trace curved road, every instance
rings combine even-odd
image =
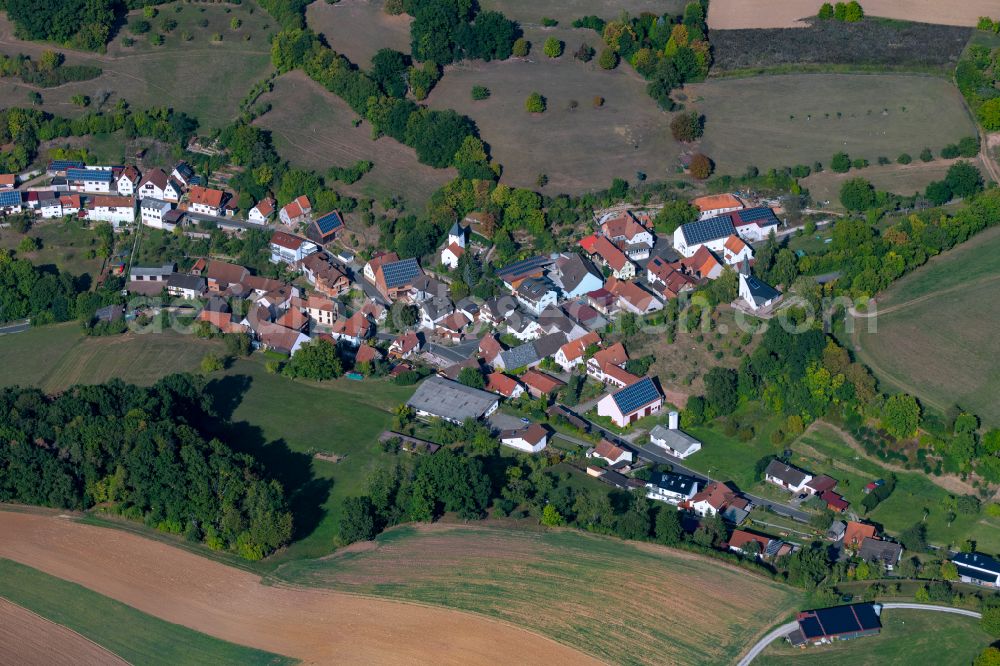
[[[737,666],[747,666],[769,645],[776,640],[785,636],[797,628],[797,622],[790,622],[771,631],[750,649],[744,657],[740,659]],[[958,608],[947,607],[927,604],[896,602],[889,602],[881,604],[883,610],[901,609],[934,611],[961,615],[978,619],[982,617],[979,612]]]

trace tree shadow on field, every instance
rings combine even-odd
[[[219,439],[235,451],[251,455],[263,468],[266,477],[277,480],[283,487],[294,517],[294,540],[304,538],[313,532],[326,513],[323,507],[329,496],[333,485],[333,480],[315,477],[312,465],[312,455],[292,450],[283,438],[268,441],[260,427],[246,421],[233,422],[231,418],[252,384],[252,378],[245,375],[230,375],[210,381],[206,389],[212,397],[217,418],[207,423],[205,429],[210,435]]]

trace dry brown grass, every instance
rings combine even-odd
[[[807,27],[800,19],[815,16],[821,3],[816,0],[712,0],[709,7],[708,26],[716,30],[757,28]],[[866,15],[926,23],[961,26],[975,26],[980,16],[996,16],[997,4],[995,0],[890,0],[864,0],[862,4]]]
[[[372,56],[382,48],[390,48],[405,53],[410,53],[409,23],[413,20],[406,14],[395,16],[388,15],[382,10],[383,0],[342,0],[336,3],[314,2],[307,7],[306,17],[308,26],[316,32],[323,35],[334,50],[344,55],[356,64],[365,69],[369,68]]]
[[[412,204],[422,205],[431,194],[443,184],[458,174],[452,169],[438,169],[419,163],[414,150],[386,136],[372,142],[370,124],[363,122],[356,128],[351,122],[358,117],[343,100],[324,89],[301,72],[295,71],[276,78],[274,91],[262,97],[262,101],[272,103],[274,108],[256,121],[257,125],[272,131],[274,143],[280,155],[294,166],[325,171],[332,166],[349,166],[360,160],[373,161],[375,168],[355,184],[348,186],[338,183],[333,186],[340,191],[377,198],[400,195]]]
[[[6,664],[58,666],[125,665],[125,661],[77,633],[41,617],[0,597],[0,663]]]
[[[75,523],[65,518],[25,513],[0,512],[0,556],[76,583],[149,614],[228,641],[302,659],[308,663],[451,664],[588,664],[593,660],[565,646],[520,629],[488,619],[454,611],[296,587],[262,585],[258,576],[131,533]]]

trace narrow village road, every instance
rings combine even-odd
[[[737,666],[747,666],[773,642],[778,639],[786,636],[797,628],[797,622],[790,622],[771,631],[759,641],[737,662]],[[901,602],[888,602],[881,604],[883,610],[903,609],[908,610],[920,610],[956,614],[977,619],[981,619],[981,613],[965,609],[925,604]]]

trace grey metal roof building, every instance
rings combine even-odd
[[[174,273],[175,265],[171,263],[156,267],[134,266],[131,268],[130,275],[135,276],[168,276]]]
[[[469,419],[479,419],[490,415],[498,408],[499,398],[494,394],[467,386],[435,375],[427,378],[406,404],[422,416],[438,417],[453,423],[461,423]]]
[[[700,441],[678,429],[671,429],[658,424],[649,433],[650,439],[652,443],[669,449],[676,452],[681,457],[685,457],[701,449]]]
[[[763,282],[753,275],[743,275],[745,281],[750,295],[758,307],[763,305],[781,295],[780,292],[769,285]]]

